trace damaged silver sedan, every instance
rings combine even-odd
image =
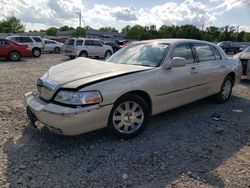
[[[215,45],[207,42],[195,40],[173,39],[163,39],[138,42],[132,44],[122,49],[113,55],[105,62],[84,58],[80,58],[57,65],[49,69],[47,73],[37,81],[37,93],[28,92],[24,96],[29,118],[34,125],[37,120],[41,122],[53,132],[65,135],[76,135],[102,128],[107,127],[113,134],[123,138],[131,138],[141,133],[145,128],[150,116],[184,105],[209,96],[213,96],[215,100],[221,103],[225,103],[230,97],[233,86],[239,82],[242,71],[242,67],[238,60],[230,58],[219,48]]]

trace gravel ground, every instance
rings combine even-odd
[[[15,63],[10,63],[6,61],[0,61],[0,168],[0,187],[125,187],[250,187],[250,81],[244,80],[234,91],[231,100],[223,105],[216,104],[207,99],[152,117],[147,128],[143,134],[132,140],[119,140],[107,134],[105,130],[101,130],[75,137],[67,137],[55,135],[42,128],[36,130],[30,126],[25,113],[25,108],[22,102],[23,93],[35,90],[35,81],[51,66],[67,60],[65,56],[48,54],[36,59],[25,59],[21,62]],[[215,113],[221,117],[218,122],[210,117]]]

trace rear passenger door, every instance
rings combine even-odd
[[[219,91],[217,90],[220,89],[222,83],[226,75],[227,71],[226,67],[223,63],[222,58],[218,50],[213,46],[208,44],[200,43],[194,43],[193,45],[193,49],[196,54],[198,65],[199,72],[202,78],[207,82],[209,87],[205,90],[203,91],[207,96],[215,93]]]
[[[4,39],[0,39],[0,56],[3,57],[7,57],[10,51],[10,45],[8,41]]]
[[[94,51],[93,40],[85,40],[84,47],[86,50],[88,54],[88,56],[94,56]]]

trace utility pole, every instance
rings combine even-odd
[[[78,12],[77,13],[78,17],[79,15],[79,27],[81,27],[81,22],[82,18],[81,15],[81,11],[80,11]]]
[[[238,37],[239,31],[240,26],[237,26],[236,41],[237,42],[238,41]]]

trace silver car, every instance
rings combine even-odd
[[[239,53],[234,56],[235,59],[239,59],[241,61],[243,69],[243,74],[244,76],[245,74],[250,81],[250,46],[248,46],[248,47],[243,50],[243,51]]]
[[[64,47],[64,55],[68,56],[72,59],[76,58],[77,57],[102,57],[106,59],[110,57],[113,53],[113,50],[111,46],[106,45],[102,44],[99,40],[95,39],[74,38],[73,38],[70,38],[66,40]]]
[[[211,43],[195,40],[173,39],[164,39],[160,40],[153,40],[138,42],[132,44],[122,49],[113,55],[105,62],[95,60],[91,59],[81,58],[57,65],[49,69],[47,73],[37,81],[37,93],[27,93],[24,95],[27,108],[27,113],[33,125],[37,121],[41,122],[53,132],[65,135],[76,135],[102,128],[107,127],[113,134],[125,139],[136,136],[144,130],[150,116],[184,105],[209,96],[213,96],[215,100],[221,103],[225,103],[230,97],[234,85],[238,83],[241,77],[242,69],[241,65],[238,60],[228,57],[222,49]]]

